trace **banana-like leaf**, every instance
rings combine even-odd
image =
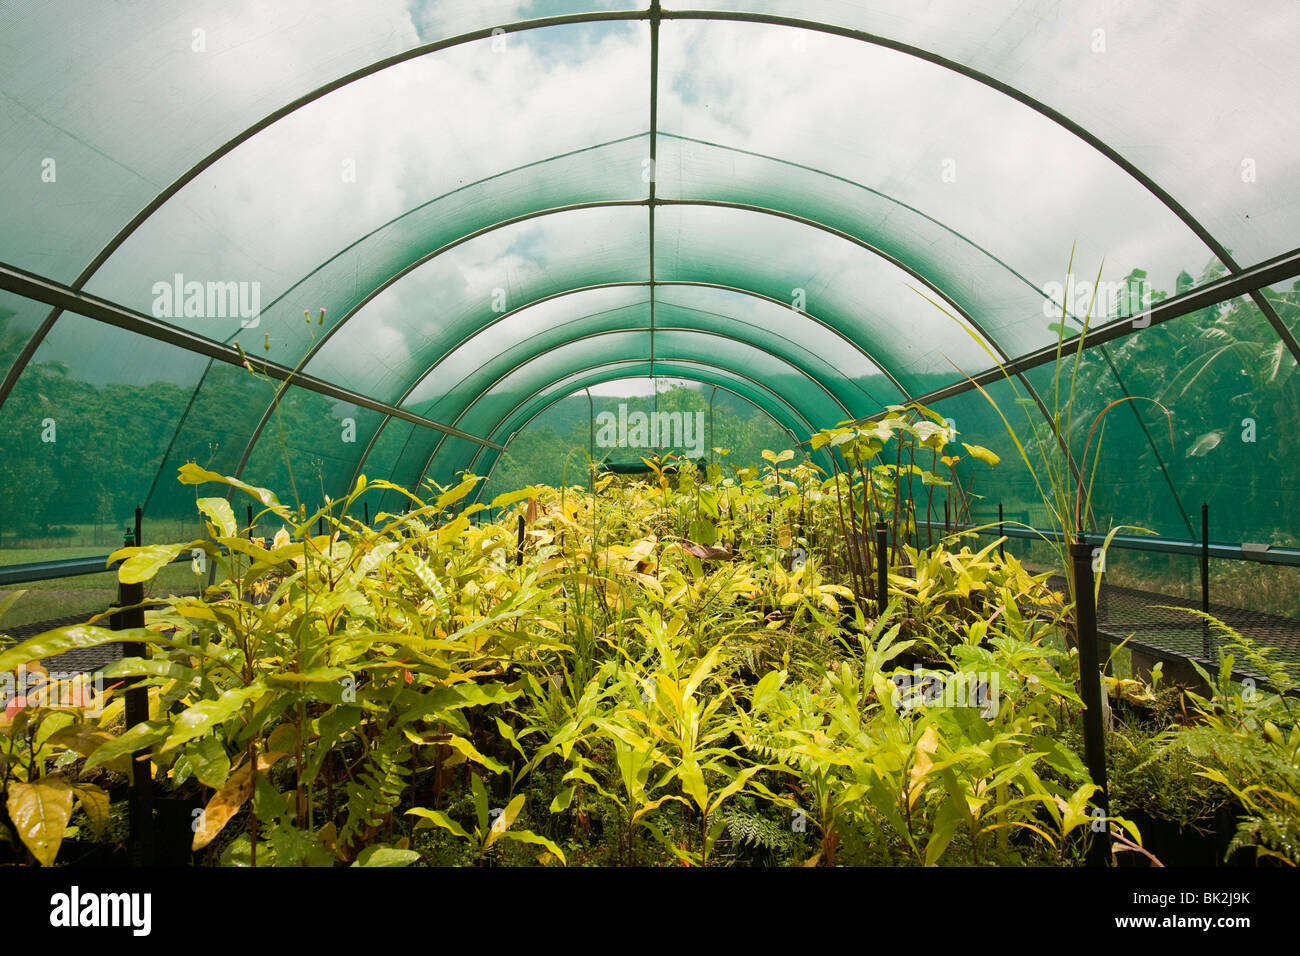
[[[431,810],[421,807],[417,807],[407,811],[407,815],[414,815],[428,821],[432,824],[447,830],[457,837],[469,840],[473,839],[472,835],[443,811]],[[417,823],[417,828],[421,825]]]
[[[228,485],[243,491],[256,498],[264,505],[286,521],[290,520],[289,511],[279,501],[276,495],[267,489],[253,486],[236,478],[229,477],[204,469],[193,463],[188,463],[180,467],[178,478],[181,484],[196,485],[211,481]]]
[[[525,796],[521,794],[516,796],[492,822],[485,844],[485,848],[492,846],[509,829],[522,809],[525,801]]]

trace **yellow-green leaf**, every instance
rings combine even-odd
[[[463,499],[481,479],[476,476],[465,480],[453,488],[439,495],[435,502],[435,508],[441,510]]]
[[[225,498],[215,497],[205,497],[197,500],[196,505],[212,522],[220,531],[223,536],[232,537],[237,534],[238,526],[231,505]]]
[[[180,467],[178,478],[181,484],[196,485],[211,481],[228,485],[242,490],[256,498],[264,505],[271,509],[283,519],[289,520],[289,512],[279,501],[275,494],[264,488],[253,486],[236,478],[229,477],[204,469],[193,463],[188,463]]]
[[[963,446],[970,455],[982,461],[991,466],[996,466],[1000,461],[1000,456],[988,449],[982,446],[969,444],[962,442]]]
[[[472,839],[471,835],[459,824],[448,816],[445,812],[418,807],[407,811],[407,815],[415,815],[427,820],[432,825],[436,825],[463,839]],[[421,824],[417,823],[415,827],[420,828]]]
[[[170,728],[169,723],[162,721],[147,721],[138,724],[94,750],[87,759],[84,770],[89,770],[101,765],[108,764],[117,759],[146,749],[166,738]]]
[[[523,806],[526,798],[521,794],[516,796],[496,818],[492,823],[489,834],[485,843],[485,848],[490,846],[507,831],[517,817]]]
[[[352,867],[401,867],[409,865],[419,859],[420,854],[414,850],[377,846],[371,846],[361,851]]]
[[[171,563],[182,552],[203,544],[200,539],[192,542],[124,548],[115,551],[107,558],[110,564],[122,557],[126,558],[117,572],[121,583],[138,583],[151,580],[161,569]]]
[[[203,700],[193,705],[174,720],[172,733],[163,745],[163,750],[169,750],[204,733],[233,715],[247,702],[266,693],[268,688],[259,681],[247,686],[228,690],[215,700]]]
[[[503,493],[495,497],[491,503],[491,507],[495,509],[500,508],[505,508],[523,499],[536,496],[538,492],[536,486],[530,485],[516,491]]]
[[[159,635],[143,629],[132,629],[117,631],[86,625],[76,625],[46,631],[0,653],[0,673],[5,673],[31,661],[38,660],[70,650],[126,641],[159,641]]]
[[[236,814],[240,808],[253,794],[254,784],[251,763],[246,762],[231,775],[224,786],[210,799],[199,818],[191,849],[197,851],[207,846]],[[285,753],[271,752],[258,755],[256,766],[259,772],[266,772]]]
[[[10,783],[6,805],[10,818],[21,840],[43,866],[53,865],[72,813],[74,794],[72,786],[65,780],[58,778],[44,778],[33,783]]]
[[[98,786],[91,784],[75,784],[74,789],[75,794],[79,800],[79,805],[90,821],[93,834],[97,839],[101,837],[108,822],[109,814],[110,798],[108,793]]]

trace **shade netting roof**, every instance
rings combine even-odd
[[[119,520],[128,502],[156,515],[182,514],[192,492],[176,486],[176,468],[188,460],[319,502],[364,474],[408,485],[489,471],[513,437],[557,401],[599,383],[659,376],[716,386],[760,408],[796,437],[912,399],[934,404],[970,440],[1000,448],[1005,465],[979,479],[987,502],[1032,503],[1033,486],[972,376],[1020,420],[1043,417],[1061,314],[1071,337],[1091,312],[1080,421],[1129,395],[1159,398],[1173,418],[1139,402],[1108,418],[1102,516],[1188,538],[1202,501],[1211,501],[1221,539],[1293,541],[1296,533],[1297,340],[1300,215],[1300,63],[1292,49],[1300,18],[1295,3],[935,0],[736,0],[682,10],[598,0],[192,2],[58,0],[0,5],[0,429],[6,437],[4,525]]]

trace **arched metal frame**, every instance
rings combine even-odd
[[[744,382],[758,391],[773,396],[774,407],[783,409],[803,427],[811,429],[811,421],[802,410],[755,378],[727,367],[713,365],[696,359],[660,358],[658,363],[671,363],[672,374],[651,376],[647,373],[640,375],[626,375],[625,370],[630,366],[648,365],[648,359],[622,359],[607,363],[596,364],[564,373],[561,380],[576,378],[592,372],[617,369],[623,370],[613,378],[603,378],[591,381],[588,385],[596,384],[621,378],[681,378],[715,385],[712,380],[701,377],[703,373],[697,371],[693,374],[678,373],[682,369],[707,369]],[[502,423],[508,422],[521,409],[548,389],[555,387],[555,382],[538,388],[520,401],[501,418]],[[431,454],[421,475],[427,473],[435,456]],[[776,417],[772,411],[765,408],[766,413]],[[499,425],[493,432],[494,435],[502,429]]]
[[[844,400],[806,369],[768,347],[749,340],[717,331],[677,326],[660,326],[659,331],[679,332],[702,336],[710,336],[736,342],[786,364],[798,375],[808,380],[844,412],[848,420],[855,417]],[[564,345],[587,341],[605,336],[632,333],[649,332],[648,327],[623,327],[625,328],[604,329],[565,340]],[[504,371],[484,389],[484,394],[517,371],[545,357],[546,353],[534,353]],[[477,398],[462,408],[455,418],[459,422],[477,403]],[[579,322],[585,320],[581,318],[572,321]]]
[[[809,380],[824,392],[845,414],[845,421],[854,417],[847,407],[821,383],[804,369],[763,347],[738,339],[731,339],[781,362],[797,374]],[[482,390],[479,396],[465,405],[455,418],[453,427],[472,411],[479,400],[498,384],[518,371],[544,358],[546,353],[538,353],[508,369]],[[621,329],[602,331],[570,340],[567,344],[615,334],[630,332],[645,332],[649,329]],[[436,457],[443,444],[441,438],[436,445],[425,468],[425,472]],[[697,335],[711,335],[721,338],[732,338],[719,333],[683,329]],[[813,430],[809,419],[801,415],[801,419]],[[679,359],[679,361],[699,361],[692,359]]]
[[[941,299],[1006,363],[1011,357],[968,311],[952,299],[945,290],[904,262],[870,242],[831,226],[790,213],[750,204],[716,200],[612,200],[580,203],[541,210],[509,218],[473,231],[417,258],[373,290],[337,322],[312,347],[302,361],[305,369],[337,331],[349,323],[371,301],[400,280],[444,253],[497,230],[546,216],[588,209],[645,206],[653,210],[657,205],[688,207],[723,208],[779,218],[820,231],[849,243],[881,259],[910,276]],[[287,391],[287,384],[277,392],[248,441],[235,475],[241,475],[263,430],[273,414],[277,403]],[[908,394],[888,368],[842,330],[826,320],[818,320],[845,340],[850,341],[896,384],[904,395]],[[1019,379],[1064,449],[1064,443],[1043,401],[1027,378],[1021,374]],[[464,337],[441,358],[440,362],[466,342],[496,322],[523,309],[556,297],[551,295],[526,303],[498,317]],[[646,285],[651,289],[651,356],[653,361],[654,300],[653,290],[658,283],[653,276],[654,239],[650,236],[651,280],[629,284]],[[406,395],[413,391],[438,363],[434,362],[408,387]],[[602,286],[585,286],[583,290]],[[755,290],[737,289],[743,293]]]
[[[499,451],[491,449],[495,454],[482,481],[471,498],[470,503],[478,502],[489,483],[501,458],[509,448],[511,442],[535,420],[555,405],[576,393],[575,391],[561,394],[534,413],[524,422],[512,430],[509,436],[502,444],[503,448]],[[712,428],[713,401],[719,388],[725,391],[748,404],[770,418],[797,442],[797,438],[792,429],[778,421],[770,411],[730,388],[714,383],[698,382],[711,385],[712,389],[710,396],[710,445],[713,441]],[[471,461],[468,467],[471,471],[478,465],[479,455],[486,448],[482,448]],[[680,378],[693,381],[700,381],[682,376],[671,376],[675,379]],[[590,384],[585,389],[590,400]]]
[[[793,431],[772,408],[766,408],[735,390],[692,371],[691,366],[705,366],[693,360],[667,359],[660,357],[659,364],[667,364],[670,372],[653,377],[689,380],[723,389],[758,408],[794,437]],[[648,374],[627,374],[627,366],[642,366],[648,364],[646,360],[634,360],[593,366],[566,374],[563,380],[577,379],[589,373],[600,371],[604,374],[586,383],[585,387],[626,378],[648,378]],[[730,369],[715,367],[727,376],[732,376],[763,392],[775,395],[778,407],[782,407],[805,428],[811,428],[811,423],[799,410],[755,379]],[[503,446],[501,450],[480,448],[496,452],[497,456],[489,472],[509,444],[532,420],[559,401],[584,387],[575,385],[573,389],[565,389],[517,426],[509,426],[510,434],[498,443]],[[553,383],[536,390],[520,402],[502,418],[502,424],[491,433],[499,434],[521,410],[557,383]],[[434,461],[432,454],[420,476],[421,482]],[[471,469],[477,465],[479,455],[478,451],[466,466]],[[481,487],[474,500],[481,494]]]
[[[717,379],[742,382],[758,394],[769,396],[770,406],[758,403],[734,390],[729,389],[754,404],[793,434],[789,424],[781,420],[786,417],[811,433],[813,426],[809,417],[785,397],[775,392],[762,382],[738,370],[697,360],[665,359],[661,357],[658,364],[666,365],[669,371],[657,377],[686,379],[708,384],[720,384]],[[501,423],[507,422],[528,404],[547,391],[563,384],[563,392],[557,393],[556,400],[583,388],[581,382],[588,386],[625,378],[649,378],[647,357],[603,362],[576,369],[565,369],[552,381],[537,388],[501,417]],[[436,447],[426,459],[414,484],[420,485],[432,466],[437,451]],[[352,478],[353,486],[361,472],[359,468]],[[583,378],[593,373],[600,373],[590,380]],[[492,434],[502,430],[499,424]],[[507,445],[508,439],[497,444]]]
[[[308,104],[369,75],[414,58],[491,36],[499,31],[510,33],[569,24],[647,20],[651,29],[651,115],[650,148],[653,158],[658,134],[656,108],[659,23],[663,20],[685,20],[751,22],[822,32],[894,50],[951,71],[986,86],[1028,107],[1090,145],[1146,189],[1190,229],[1234,275],[1244,272],[1225,247],[1168,192],[1107,143],[1055,109],[1012,86],[978,70],[932,52],[876,34],[812,20],[747,12],[661,10],[657,0],[652,0],[647,10],[594,12],[536,19],[472,31],[415,47],[367,65],[291,101],[215,149],[165,189],[123,227],[78,276],[70,288],[79,292],[106,260],[163,204],[225,155],[281,119]],[[5,400],[63,309],[54,307],[13,362],[0,388],[0,405]],[[1300,344],[1257,286],[1247,292],[1293,356],[1300,361]],[[648,207],[652,223],[656,201],[653,182]]]
[[[440,364],[453,356],[456,351],[475,337],[527,310],[565,296],[606,288],[633,287],[650,287],[647,280],[630,282],[602,283],[551,294],[512,309],[498,316],[459,341],[436,363],[419,376],[393,404],[400,407]],[[861,355],[877,369],[897,389],[905,401],[911,401],[913,396],[875,357],[855,340],[840,333],[829,323],[805,310],[798,315],[821,326],[839,337],[841,342]],[[696,281],[657,281],[656,286],[675,287],[691,287],[716,289],[757,299],[787,310],[788,305],[762,293],[729,285]],[[393,417],[387,416],[377,424],[360,457],[352,477],[352,485],[362,472],[370,454],[384,429],[391,423]],[[252,450],[251,442],[241,461],[246,461]]]
[[[891,264],[916,280],[945,302],[964,321],[1005,361],[1011,357],[981,326],[968,311],[953,301],[945,291],[928,278],[905,263],[869,242],[838,229],[794,214],[750,204],[715,200],[609,200],[579,203],[544,209],[509,218],[475,230],[417,258],[377,286],[326,331],[307,352],[302,361],[304,368],[309,368],[312,360],[339,330],[343,328],[379,295],[422,266],[451,250],[498,230],[547,216],[595,208],[619,208],[643,206],[653,209],[656,205],[731,209],[785,219],[842,239]],[[249,440],[236,474],[241,474],[261,433],[272,416],[276,405],[287,391],[287,384],[276,393]],[[847,340],[851,341],[897,384],[897,379],[884,363],[877,361],[867,349],[828,321],[822,320],[822,324]],[[651,279],[636,284],[646,284],[651,290],[652,331],[654,306],[653,288],[660,283],[654,278],[653,265],[654,239],[650,235]],[[1022,378],[1023,383],[1050,422],[1044,406],[1028,381]],[[449,350],[449,354],[492,323],[495,319],[464,338]],[[518,310],[554,297],[548,296],[520,306],[498,317],[503,318]],[[899,384],[900,392],[907,393]]]

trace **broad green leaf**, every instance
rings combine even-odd
[[[118,659],[105,667],[101,673],[106,680],[124,677],[155,677],[188,682],[196,678],[197,674],[193,669],[163,658],[149,659],[131,657]]]
[[[352,867],[403,867],[415,862],[420,858],[420,854],[414,850],[377,846],[371,846],[361,851]]]
[[[505,773],[508,768],[497,760],[479,752],[469,740],[458,735],[453,735],[444,742],[459,752],[468,759],[481,765],[495,773]]]
[[[470,775],[472,796],[476,812],[479,833],[486,835],[489,828],[489,817],[488,796],[484,785],[479,775],[471,771]]]
[[[1033,750],[1042,752],[1044,761],[1054,769],[1063,774],[1076,784],[1086,781],[1088,772],[1077,752],[1063,745],[1059,740],[1045,735],[1034,735],[1030,738],[1029,747]]]
[[[437,530],[436,542],[441,549],[454,542],[471,526],[467,517],[462,515]]]
[[[249,685],[228,690],[215,700],[204,700],[195,704],[174,719],[172,732],[163,745],[162,750],[167,751],[203,734],[232,716],[246,703],[267,693],[267,686],[259,680]]]
[[[387,541],[375,545],[371,550],[367,551],[358,564],[356,575],[363,577],[368,574],[377,567],[395,551],[401,544],[396,541]]]
[[[708,807],[708,792],[701,769],[695,761],[690,761],[680,765],[678,769],[678,775],[683,790],[695,803],[697,808],[703,812]]]
[[[33,660],[38,660],[70,650],[126,641],[158,643],[165,643],[157,634],[141,628],[114,631],[89,625],[75,625],[47,631],[26,640],[0,654],[0,673],[8,672]]]
[[[226,784],[232,766],[223,745],[216,735],[207,735],[186,745],[181,756],[173,767],[173,776],[179,775],[183,764],[186,771],[194,776],[204,785],[217,790]]]
[[[114,739],[109,733],[91,724],[78,722],[68,726],[49,736],[46,744],[71,750],[87,757],[100,747]]]
[[[170,730],[170,723],[163,721],[147,721],[136,725],[117,737],[97,748],[87,759],[84,769],[89,770],[117,759],[148,749],[166,738]]]
[[[937,451],[942,451],[950,437],[948,427],[944,424],[925,421],[920,421],[911,426],[911,430],[922,446]]]

